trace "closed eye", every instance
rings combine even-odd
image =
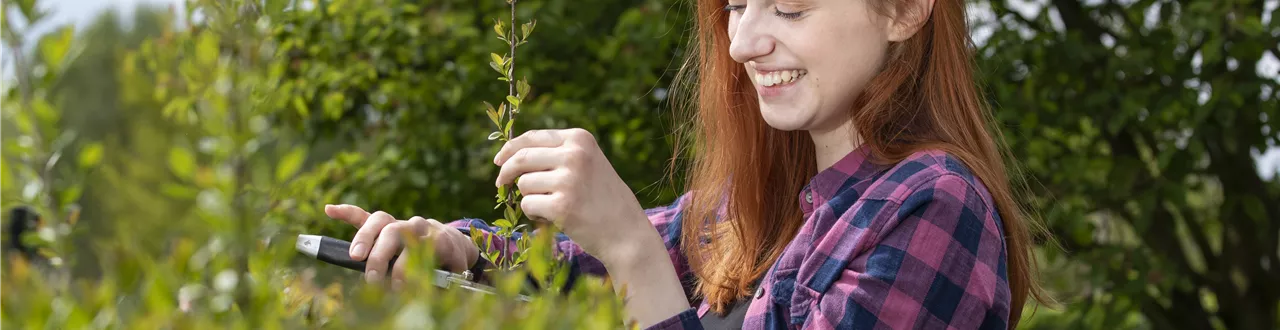
[[[745,8],[747,6],[745,5],[737,5],[729,4],[731,5],[727,5],[724,7],[724,11],[729,12],[736,12],[741,10]]]
[[[790,20],[794,20],[799,19],[804,12],[796,12],[792,13],[784,12],[775,8],[775,15],[782,18]]]

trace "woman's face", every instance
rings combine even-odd
[[[736,61],[743,64],[757,92],[761,114],[768,125],[781,130],[810,130],[829,131],[847,124],[849,110],[866,85],[879,71],[889,42],[897,36],[891,35],[892,26],[890,20],[874,11],[867,0],[729,0],[726,8],[729,12],[728,34],[731,42],[730,55]]]

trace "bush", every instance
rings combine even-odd
[[[491,53],[505,49],[492,31],[493,19],[511,19],[505,2],[362,0],[296,2],[191,1],[183,15],[159,15],[158,31],[124,50],[75,38],[70,27],[43,38],[33,63],[20,63],[22,80],[6,89],[6,141],[3,171],[4,208],[32,204],[56,235],[31,234],[43,257],[4,256],[4,326],[76,328],[375,327],[510,328],[623,327],[621,305],[611,286],[598,280],[582,281],[567,293],[523,287],[524,270],[497,274],[495,295],[432,288],[428,272],[417,272],[405,290],[393,292],[362,284],[355,273],[300,256],[291,245],[299,232],[349,238],[354,230],[324,216],[319,207],[327,203],[353,203],[405,217],[419,214],[443,219],[494,216],[491,182],[497,171],[488,161],[497,147],[485,138],[493,129],[481,100],[497,104],[507,92],[488,64]],[[593,129],[624,176],[641,191],[660,180],[653,160],[669,158],[659,106],[665,97],[647,93],[665,77],[679,36],[665,2],[633,1],[626,5],[532,1],[518,5],[519,19],[537,18],[539,35],[521,48],[515,77],[528,77],[536,85],[522,105],[521,129],[577,126]],[[75,56],[87,45],[107,49],[97,54],[117,63],[95,72],[111,76],[119,92],[104,104],[78,104],[67,76],[83,76],[88,58]],[[97,128],[90,120],[66,120],[96,107],[111,108],[111,116],[128,118],[116,128]],[[33,25],[41,23],[34,1],[5,3]],[[674,199],[674,187],[649,188],[654,200]],[[589,65],[560,55],[581,52],[600,59]],[[410,267],[433,270],[433,260],[417,258]],[[537,249],[531,263],[550,261],[548,252]],[[516,293],[531,294],[532,302],[517,302]],[[430,255],[425,245],[411,255]],[[21,32],[7,28],[6,39]],[[623,74],[629,79],[602,79]]]

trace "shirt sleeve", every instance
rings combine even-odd
[[[692,276],[687,260],[681,251],[681,210],[690,197],[687,192],[671,204],[647,209],[645,212],[651,223],[663,239],[672,262],[684,285],[687,297],[692,287]],[[569,263],[569,268],[573,277],[583,274],[599,276],[607,276],[607,272],[602,262],[586,252],[566,235],[559,233],[555,238],[556,244],[554,252],[558,259]],[[478,219],[466,218],[446,223],[468,235],[481,235],[490,237],[491,247],[503,256],[510,251],[517,251],[516,241],[522,236],[518,232],[509,239],[504,239],[496,235],[498,228]],[[492,262],[481,258],[477,262]],[[531,235],[538,235],[536,229]],[[473,227],[478,232],[472,232]],[[572,279],[567,283],[573,283]]]
[[[1000,220],[993,204],[979,192],[974,184],[955,174],[945,174],[913,188],[894,213],[889,206],[882,215],[888,219],[876,232],[876,243],[854,256],[837,280],[823,294],[805,322],[805,328],[832,329],[928,328],[947,329],[1006,329],[1010,295],[1005,268],[1006,256]]]

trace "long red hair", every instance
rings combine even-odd
[[[723,311],[726,304],[750,294],[751,285],[771,266],[804,222],[797,194],[817,172],[813,141],[806,131],[782,131],[769,127],[760,115],[753,87],[743,67],[729,56],[728,16],[723,1],[696,1],[694,38],[674,90],[690,92],[677,97],[677,107],[689,110],[689,125],[682,127],[676,156],[692,149],[686,189],[697,192],[686,207],[682,231],[684,251],[698,280],[696,293],[717,311]],[[879,162],[894,163],[922,149],[941,149],[959,158],[976,174],[994,197],[1006,234],[1008,277],[1012,293],[1010,325],[1015,327],[1028,294],[1045,303],[1049,300],[1033,277],[1037,270],[1032,254],[1032,230],[1042,230],[1013,198],[1013,188],[1005,164],[1000,132],[994,125],[974,77],[973,44],[969,37],[964,4],[955,0],[938,0],[914,37],[889,46],[882,71],[867,85],[849,114],[857,132]],[[881,15],[888,6],[896,6],[902,14],[909,1],[869,0]],[[715,238],[705,245],[700,243],[705,236]],[[717,215],[726,221],[716,224]]]

